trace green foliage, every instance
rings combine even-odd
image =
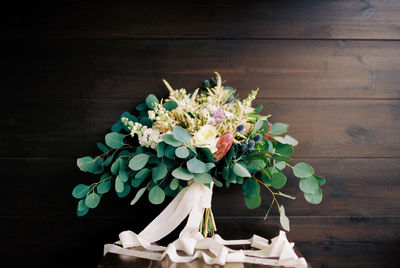
[[[282,226],[284,230],[289,231],[290,231],[290,227],[289,220],[285,213],[285,209],[283,205],[281,205],[280,208],[279,213],[280,211],[280,220],[281,226]]]
[[[108,192],[110,190],[111,186],[111,181],[109,180],[103,182],[98,185],[97,186],[97,191],[99,194],[103,194]]]
[[[169,102],[165,102],[163,106],[164,106],[164,107],[167,111],[171,111],[178,107],[178,104],[174,101],[167,101]]]
[[[322,177],[318,176],[315,176],[318,181],[318,186],[321,186],[325,184],[326,183],[326,179]]]
[[[322,191],[319,187],[318,190],[316,192],[312,193],[304,193],[304,198],[305,196],[306,201],[312,204],[317,204],[321,203],[323,195],[322,196]]]
[[[301,163],[297,163],[293,168],[294,175],[299,178],[303,178],[312,176],[314,173],[314,171],[312,167],[308,164],[303,162],[299,162]]]
[[[112,125],[111,130],[113,132],[120,132],[123,126],[122,122],[120,120],[118,121]]]
[[[75,186],[72,192],[73,197],[80,199],[86,196],[87,193],[89,192],[91,188],[88,186],[84,184],[77,184],[79,185]]]
[[[172,171],[172,176],[181,180],[185,180],[187,181],[192,179],[193,177],[194,179],[194,174],[193,174],[186,169],[181,167],[178,167]]]
[[[122,193],[124,189],[124,183],[118,175],[115,180],[115,191],[118,193]]]
[[[143,103],[139,104],[137,107],[136,105],[136,110],[140,112],[145,111],[147,108],[148,110],[148,107],[146,103]]]
[[[250,209],[254,209],[260,206],[261,204],[261,197],[259,195],[253,196],[247,196],[245,195],[244,197],[246,206]]]
[[[152,173],[152,177],[154,181],[158,181],[164,178],[167,174],[168,170],[166,164],[162,163],[161,163],[154,168],[153,167]]]
[[[202,183],[204,184],[211,183],[213,181],[213,177],[208,173],[203,173],[199,174],[194,174],[194,181],[198,183]]]
[[[190,133],[181,127],[177,126],[179,127],[174,127],[173,132],[173,137],[177,140],[185,144],[189,144],[191,139],[191,137]]]
[[[98,149],[105,153],[106,153],[110,150],[107,146],[100,142],[97,142],[97,145]]]
[[[189,150],[184,146],[180,146],[182,147],[178,147],[175,151],[175,155],[180,158],[184,159],[188,157],[189,157]]]
[[[165,156],[170,159],[175,159],[175,152],[176,148],[174,146],[168,145],[165,150]]]
[[[162,189],[157,185],[153,186],[149,192],[148,198],[151,203],[154,204],[160,204],[164,201],[165,197],[165,193],[164,193],[163,189]]]
[[[263,124],[263,121],[261,117],[256,121],[256,122],[252,130],[252,134],[250,135],[253,135],[258,131],[260,130]]]
[[[251,177],[251,175],[247,169],[245,167],[243,163],[239,163],[239,162],[234,164],[234,168],[233,170],[236,175],[242,177]]]
[[[154,94],[151,94],[147,96],[145,102],[146,100],[146,104],[149,109],[154,109],[154,103],[158,104],[159,102],[157,98]]]
[[[311,177],[302,178],[300,179],[299,184],[299,188],[305,193],[313,193],[317,192],[319,188],[318,184],[318,180],[313,176],[309,176]]]
[[[130,205],[134,205],[142,196],[144,193],[146,189],[146,187],[142,187],[144,188],[139,189],[134,198],[131,202]]]
[[[244,195],[251,197],[253,197],[259,195],[260,191],[260,185],[255,180],[251,178],[246,178],[248,179],[245,179],[243,184],[242,186]]]
[[[188,170],[192,173],[203,173],[207,171],[207,167],[205,163],[195,157],[186,162]]]
[[[276,169],[272,173],[272,181],[271,186],[276,189],[280,189],[286,185],[287,179],[285,175]]]
[[[125,135],[115,132],[111,132],[106,135],[105,138],[106,145],[113,149],[117,149],[123,146],[124,145],[124,141]]]
[[[169,145],[173,146],[174,147],[178,147],[182,145],[182,141],[177,140],[173,135],[174,134],[164,134],[162,137],[163,141]]]
[[[100,201],[100,196],[94,192],[91,192],[85,199],[85,204],[88,208],[92,208],[92,209],[97,207]]]
[[[149,155],[145,154],[139,154],[135,156],[129,161],[129,166],[132,170],[137,171],[143,168],[147,163],[149,159]]]
[[[77,165],[80,169],[81,171],[88,172],[95,174],[99,174],[103,172],[104,171],[103,162],[101,158],[99,157],[93,158],[89,156],[85,156],[87,157],[78,158],[77,161]]]
[[[170,189],[175,190],[178,188],[179,184],[179,180],[176,178],[172,179],[172,180],[170,184]]]
[[[280,135],[286,133],[288,130],[289,125],[288,124],[280,123],[274,123],[271,128],[270,132],[269,133],[273,135]]]
[[[130,193],[131,189],[131,188],[130,184],[126,183],[124,183],[124,187],[122,192],[117,192],[117,196],[120,198],[124,198],[125,197]]]
[[[157,156],[158,158],[162,158],[165,154],[165,150],[166,144],[165,142],[161,142],[159,143],[158,143],[156,151],[157,151]]]

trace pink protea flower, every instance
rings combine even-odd
[[[213,154],[216,161],[218,161],[223,158],[222,157],[226,155],[232,145],[233,141],[234,138],[232,133],[228,132],[226,132],[220,136],[218,140],[216,145],[217,151]]]

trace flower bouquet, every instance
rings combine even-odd
[[[314,170],[309,164],[302,162],[293,165],[289,164],[293,149],[298,143],[294,138],[286,134],[289,124],[268,122],[270,115],[261,115],[262,105],[252,108],[252,103],[256,97],[258,90],[254,90],[244,99],[239,98],[232,87],[224,86],[219,74],[215,73],[216,77],[203,82],[201,87],[191,92],[181,89],[175,90],[163,79],[169,91],[169,97],[160,100],[151,93],[145,101],[136,107],[138,114],[134,115],[128,112],[124,112],[105,137],[105,144],[101,143],[96,144],[103,154],[95,157],[88,156],[77,159],[77,165],[83,171],[98,175],[100,180],[90,185],[80,184],[73,189],[72,195],[79,200],[77,207],[77,215],[82,216],[98,206],[102,196],[113,188],[120,198],[128,196],[133,188],[138,189],[131,201],[132,206],[147,192],[147,197],[152,204],[161,204],[167,196],[176,197],[182,192],[195,187],[212,193],[212,187],[228,187],[232,184],[242,184],[244,201],[249,210],[261,206],[260,188],[264,188],[272,197],[271,205],[266,209],[265,219],[275,204],[280,214],[280,222],[283,229],[290,231],[289,222],[284,206],[279,204],[279,198],[296,199],[280,191],[286,184],[287,178],[282,171],[286,168],[291,168],[294,174],[299,180],[299,187],[307,201],[312,204],[319,204],[322,199],[321,186],[325,183],[325,179],[314,174]],[[204,237],[212,236],[216,229],[214,218],[210,205],[201,207],[199,221],[193,224]]]

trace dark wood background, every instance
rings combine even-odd
[[[81,219],[75,216],[76,201],[71,196],[72,188],[79,183],[90,183],[95,177],[80,172],[75,164],[77,157],[97,154],[96,142],[101,140],[122,111],[131,110],[151,92],[163,97],[167,93],[160,80],[165,77],[174,87],[196,88],[202,80],[208,78],[217,70],[243,96],[256,86],[261,88],[257,102],[264,104],[264,113],[273,113],[272,121],[290,122],[290,133],[300,141],[293,161],[309,161],[320,174],[328,179],[322,204],[316,206],[307,204],[299,192],[296,179],[290,175],[286,192],[299,198],[295,201],[283,201],[290,216],[292,230],[289,235],[313,267],[373,267],[396,266],[400,261],[400,46],[400,1],[311,1],[188,1],[184,3],[144,1],[137,3],[126,1],[69,1],[45,3],[32,2],[1,7],[1,28],[0,77],[1,99],[0,165],[1,175],[0,200],[0,261],[2,267],[22,267],[37,263],[51,267],[94,267],[101,258],[103,244],[115,241],[119,232],[126,229],[139,231],[163,208],[149,205],[144,199],[135,207],[129,206],[130,198],[120,200],[112,193],[103,199],[100,207]],[[267,193],[261,208],[251,211],[245,208],[240,186],[216,191],[213,202],[217,222],[229,222],[233,225],[254,222],[260,225],[269,201]],[[279,222],[275,211],[264,226]]]

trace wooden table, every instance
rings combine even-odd
[[[199,259],[197,259],[189,263],[173,263],[168,257],[161,261],[154,261],[128,256],[109,253],[101,260],[97,268],[109,268],[142,267],[156,267],[191,268],[196,268],[221,267],[218,265],[209,265]],[[229,223],[218,223],[219,232],[217,233],[225,239],[234,239],[247,238],[251,237],[253,233],[270,239],[278,235],[279,230],[279,226],[275,225],[260,224],[254,223]],[[227,263],[224,267],[232,268],[241,267],[277,267],[275,266],[269,266],[239,263]],[[300,253],[295,246],[295,251],[298,256],[303,257],[301,253]],[[240,247],[234,249],[246,248],[243,246],[239,246]]]

